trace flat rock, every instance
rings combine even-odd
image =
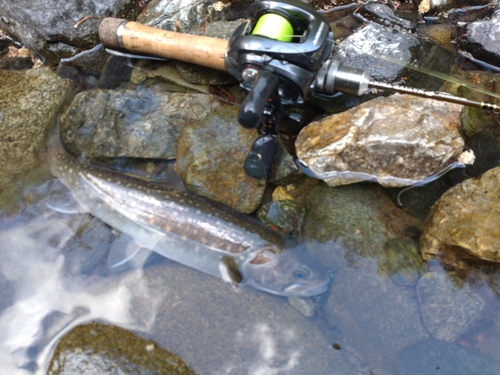
[[[466,180],[448,190],[433,207],[422,228],[421,247],[422,256],[426,259],[438,256],[447,257],[451,252],[456,257],[476,260],[481,259],[493,262],[500,262],[500,215],[500,166],[486,172],[479,178]]]
[[[363,181],[374,181],[386,187],[393,187],[413,185],[438,172],[458,158],[462,151],[464,142],[459,133],[461,105],[397,94],[389,97],[379,97],[342,113],[330,116],[308,125],[300,132],[296,142],[297,155],[300,162],[310,170],[313,176],[322,179],[332,186],[343,185]]]

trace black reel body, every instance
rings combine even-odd
[[[226,59],[226,69],[241,82],[241,86],[250,92],[238,111],[238,122],[246,128],[255,128],[264,123],[262,139],[255,142],[251,152],[245,163],[245,169],[249,175],[259,178],[266,177],[277,149],[277,127],[281,118],[287,114],[286,107],[302,104],[316,78],[316,74],[330,56],[333,48],[333,35],[327,20],[322,16],[315,12],[313,8],[301,2],[292,0],[282,1],[265,0],[253,3],[249,10],[255,19],[239,26],[230,38]],[[274,155],[264,155],[267,151]]]

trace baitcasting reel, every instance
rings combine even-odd
[[[266,177],[277,150],[277,128],[280,121],[287,113],[286,107],[302,104],[316,78],[317,73],[331,55],[333,47],[333,35],[327,20],[306,4],[296,1],[289,0],[285,2],[268,0],[253,3],[250,8],[250,14],[254,16],[255,22],[249,21],[239,26],[230,38],[225,60],[226,70],[241,82],[241,87],[250,92],[238,111],[238,121],[244,128],[255,128],[263,123],[263,133],[255,142],[245,162],[245,170],[250,176],[258,178]]]

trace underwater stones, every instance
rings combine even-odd
[[[175,158],[177,153],[177,141],[183,126],[189,122],[200,120],[206,118],[212,110],[218,107],[218,103],[209,95],[201,94],[159,93],[152,90],[124,90],[116,91],[99,89],[84,92],[77,95],[64,115],[61,119],[61,139],[68,151],[74,154],[83,154],[88,158],[117,157],[156,158],[171,159]]]
[[[417,291],[423,323],[431,335],[436,339],[450,342],[454,342],[458,337],[466,332],[480,318],[481,312],[484,306],[484,301],[478,296],[472,292],[468,284],[457,286],[445,273],[434,273],[428,272],[419,281],[417,287]]]
[[[466,180],[448,190],[434,205],[422,228],[421,251],[424,259],[440,256],[447,262],[457,258],[468,259],[480,259],[495,262],[500,262],[500,166],[486,172],[479,178]]]
[[[407,286],[415,285],[424,267],[417,244],[410,237],[401,237],[399,238],[389,239],[384,246],[384,251],[379,258],[378,267],[379,273],[385,274],[394,282],[398,285]]]
[[[321,178],[331,186],[343,185],[363,181],[375,181],[386,187],[406,186],[418,183],[423,179],[438,172],[458,158],[462,151],[464,142],[459,133],[461,105],[397,94],[389,97],[379,97],[342,113],[333,115],[308,125],[300,132],[296,142],[297,155],[300,162],[308,168],[314,177]]]

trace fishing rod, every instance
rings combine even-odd
[[[227,72],[234,76],[249,93],[239,108],[238,121],[241,126],[251,129],[263,125],[262,133],[253,144],[244,164],[245,171],[252,177],[266,178],[278,148],[277,131],[279,123],[288,113],[288,108],[302,104],[309,93],[331,96],[339,92],[360,96],[375,88],[498,111],[500,107],[492,103],[479,102],[442,92],[428,91],[410,87],[397,86],[373,80],[367,71],[346,66],[330,58],[334,47],[333,33],[327,20],[307,4],[294,0],[265,0],[255,2],[249,8],[251,19],[237,27],[229,40],[174,32],[150,27],[131,21],[113,18],[104,18],[99,25],[99,35],[102,43],[109,48],[179,60]]]

